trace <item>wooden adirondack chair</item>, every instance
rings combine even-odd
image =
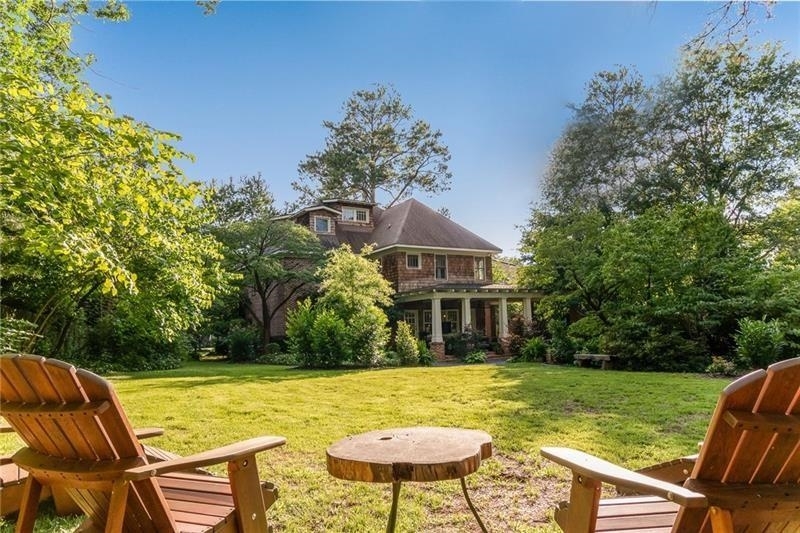
[[[191,456],[155,462],[150,461],[132,428],[111,385],[101,377],[58,360],[35,356],[7,354],[0,356],[0,413],[27,445],[13,455],[13,462],[29,472],[16,527],[17,532],[32,532],[40,493],[44,487],[63,488],[88,517],[81,527],[81,531],[202,532],[263,532],[269,530],[265,511],[275,499],[273,485],[260,483],[254,454],[285,444],[284,437],[258,437]],[[228,479],[194,473],[193,469],[226,462],[228,466]]]
[[[19,511],[24,493],[25,485],[27,481],[28,473],[13,462],[12,456],[3,454],[0,458],[0,516],[4,517],[15,514]],[[49,486],[43,486],[40,496],[40,502],[52,498],[54,503],[56,514],[61,516],[81,514],[82,511],[62,487],[54,487],[52,491]],[[149,462],[179,458],[179,456],[153,446],[143,445],[143,449]],[[141,440],[146,438],[163,435],[163,428],[138,428],[134,430],[137,438]],[[14,432],[12,427],[0,418],[0,434]],[[195,469],[197,473],[209,473],[201,469]]]
[[[766,532],[800,533],[800,357],[771,365],[768,369],[755,371],[731,383],[721,394],[696,461],[682,486],[628,470],[581,452],[565,448],[543,448],[541,452],[544,457],[572,469],[573,475],[569,502],[560,505],[555,514],[556,521],[566,533],[579,533],[600,531],[701,533]],[[601,483],[608,483],[649,495],[606,499],[601,499]]]

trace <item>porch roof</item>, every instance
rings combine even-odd
[[[501,284],[480,285],[474,284],[442,284],[436,286],[432,286],[396,293],[394,298],[396,302],[400,303],[439,298],[443,299],[454,298],[494,299],[503,297],[512,298],[525,298],[540,299],[543,295],[542,291],[537,291],[527,288],[520,288],[513,285]]]

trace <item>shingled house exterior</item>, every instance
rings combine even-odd
[[[521,301],[524,317],[531,319],[532,302],[540,294],[508,285],[492,283],[492,256],[501,252],[499,248],[416,200],[410,199],[385,210],[372,203],[349,200],[326,200],[283,217],[306,226],[317,235],[325,247],[333,248],[347,243],[357,253],[367,244],[373,246],[372,257],[380,261],[382,273],[396,291],[394,298],[401,315],[419,338],[428,338],[433,352],[440,358],[444,356],[444,334],[463,332],[471,328],[499,340],[508,335],[508,318],[507,305],[509,301]],[[273,320],[273,336],[285,335],[285,311]],[[293,308],[295,302],[290,302],[284,311]]]

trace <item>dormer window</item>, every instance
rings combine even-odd
[[[331,233],[331,219],[327,217],[315,216],[314,219],[314,231],[319,234],[327,234]]]
[[[342,221],[369,222],[369,214],[368,210],[363,208],[347,207],[343,207],[341,212],[342,212]]]

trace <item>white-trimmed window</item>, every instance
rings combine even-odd
[[[406,253],[406,267],[409,269],[421,269],[421,258],[419,254],[412,254]]]
[[[423,330],[428,334],[432,333],[431,323],[432,324],[432,310],[423,310]]]
[[[442,330],[443,334],[453,333],[457,333],[461,331],[459,317],[459,310],[455,309],[442,309]]]
[[[319,234],[326,234],[331,233],[331,219],[328,217],[318,216],[314,216],[314,231]]]
[[[342,211],[342,220],[344,221],[369,222],[369,211],[363,208],[347,207],[343,207],[341,213]]]
[[[451,333],[456,333],[461,331],[459,318],[460,314],[459,310],[455,309],[444,309],[441,311],[442,321],[442,331],[444,334]],[[423,317],[422,321],[423,329],[426,333],[432,332],[432,311],[428,310],[423,310]]]
[[[435,279],[447,279],[447,255],[435,255]]]
[[[409,325],[415,337],[418,337],[419,333],[418,318],[418,310],[404,310],[404,316],[403,320]]]
[[[474,257],[474,276],[476,280],[486,280],[486,263],[485,257]]]

